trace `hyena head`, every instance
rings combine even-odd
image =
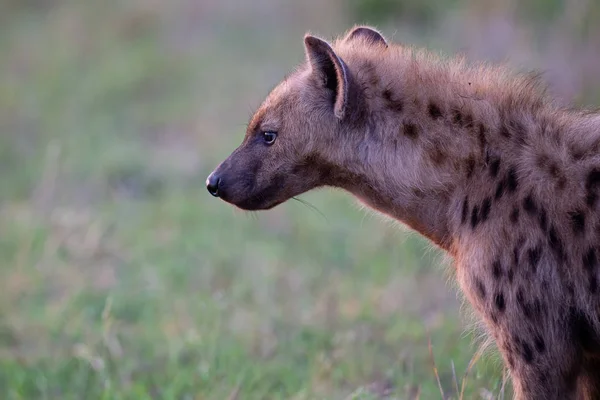
[[[306,62],[274,88],[251,119],[241,145],[211,173],[206,182],[209,193],[242,209],[249,210],[260,210],[269,209],[295,196],[315,188],[328,185],[343,186],[345,181],[357,179],[347,167],[351,158],[356,156],[356,149],[366,122],[365,96],[346,63],[327,42],[307,34],[304,39]],[[356,27],[342,40],[368,43],[372,47],[387,47],[385,40],[377,31],[366,27]]]

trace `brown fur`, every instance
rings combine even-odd
[[[517,399],[600,399],[600,280],[600,114],[558,108],[548,99],[536,77],[514,75],[499,66],[469,65],[460,58],[444,60],[425,51],[387,43],[376,30],[360,26],[332,44],[309,35],[305,37],[307,61],[272,91],[250,122],[243,144],[211,174],[209,182],[223,199],[243,209],[268,209],[299,194],[320,186],[340,187],[358,197],[361,201],[415,229],[453,256],[458,283],[493,337],[512,376]],[[279,134],[273,145],[266,145],[261,134],[267,130]]]

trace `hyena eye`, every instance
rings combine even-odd
[[[278,133],[270,131],[266,131],[262,133],[263,139],[264,140],[266,144],[270,145],[273,144],[276,139]]]

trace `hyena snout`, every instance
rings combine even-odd
[[[216,172],[217,171],[213,171],[208,177],[206,180],[206,186],[208,191],[211,195],[215,197],[219,197],[220,195],[220,187],[222,183],[222,181],[220,177]]]
[[[272,173],[261,168],[262,161],[256,164],[253,159],[235,160],[227,159],[212,172],[206,179],[206,188],[211,195],[244,210],[251,211],[269,209],[288,199],[286,190],[285,175]]]

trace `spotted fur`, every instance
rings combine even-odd
[[[503,66],[470,64],[459,58],[443,59],[424,50],[388,43],[378,31],[368,27],[357,27],[331,43],[311,35],[305,37],[306,61],[271,92],[249,123],[244,141],[209,177],[210,192],[245,210],[269,209],[313,188],[328,186],[342,188],[367,205],[403,223],[431,240],[453,258],[457,281],[496,344],[512,376],[516,399],[600,399],[600,294],[598,289],[600,236],[600,114],[558,107],[545,92],[539,78],[513,74]],[[277,141],[266,145],[262,136],[265,131],[278,132]]]

